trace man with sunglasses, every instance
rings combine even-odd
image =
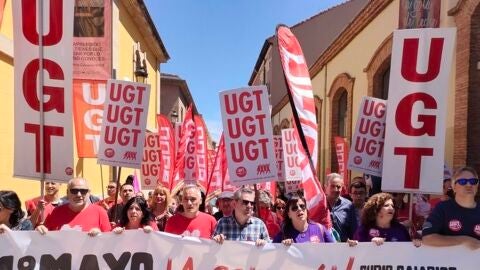
[[[248,188],[239,188],[234,194],[234,211],[232,216],[221,218],[218,222],[212,239],[221,245],[225,240],[240,241],[250,241],[255,242],[257,246],[261,246],[270,241],[270,240],[266,226],[262,220],[253,216],[255,201],[255,195],[254,191]]]
[[[45,234],[48,230],[61,230],[64,226],[72,228],[78,227],[83,231],[88,232],[89,236],[94,236],[101,232],[107,232],[111,230],[111,227],[106,213],[104,209],[98,205],[89,203],[89,188],[86,180],[82,178],[73,178],[68,182],[67,191],[67,195],[68,203],[57,207],[52,212],[46,219],[44,225],[39,225],[37,229],[41,234]]]
[[[423,243],[427,245],[440,247],[460,245],[465,245],[471,249],[476,249],[480,248],[480,206],[475,200],[475,196],[477,192],[479,184],[478,176],[475,170],[469,167],[462,167],[453,174],[452,179],[452,188],[455,194],[454,199],[441,202],[437,205],[427,219],[423,226]]]

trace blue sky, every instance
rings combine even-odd
[[[213,140],[218,141],[222,129],[218,91],[239,88],[247,85],[265,39],[275,34],[275,28],[277,24],[281,23],[291,26],[304,20],[328,8],[346,1],[332,0],[238,0],[234,1],[222,0],[145,0],[146,4],[164,44],[171,58],[167,63],[161,65],[161,72],[175,74],[186,80],[198,109],[205,119]]]

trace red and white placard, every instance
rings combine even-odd
[[[456,29],[452,28],[440,28],[436,29],[423,29],[399,30],[394,32],[389,94],[387,111],[385,144],[382,179],[382,190],[391,191],[410,191],[424,193],[439,193],[442,188],[436,180],[443,179],[444,156],[447,106],[447,96],[450,74],[452,70],[452,60]]]
[[[294,131],[293,127],[288,129],[282,129],[282,135],[283,153],[285,164],[284,162],[285,172],[285,188],[287,193],[291,193],[301,189],[302,175],[302,168],[300,167],[299,152],[297,141],[294,136]]]
[[[109,80],[107,86],[107,95],[104,108],[102,127],[99,151],[97,157],[97,163],[116,166],[135,168],[140,168],[142,160],[142,153],[144,142],[150,90],[150,85],[127,81],[113,80]]]
[[[277,168],[277,181],[285,181],[284,164],[283,146],[282,139],[282,135],[273,135],[275,156]]]
[[[160,137],[159,133],[146,132],[145,137],[143,153],[143,156],[140,173],[141,181],[141,186],[143,190],[153,190],[161,180],[161,174],[164,170],[162,159],[161,144]]]
[[[220,92],[220,101],[222,112],[222,117],[229,172],[231,185],[239,185],[257,183],[270,181],[277,178],[277,172],[275,155],[273,145],[273,138],[267,90],[265,86],[252,86],[254,87],[242,88]]]
[[[348,169],[365,173],[370,175],[381,176],[382,172],[383,152],[385,133],[386,101],[384,100],[371,97],[364,97],[360,106],[352,143],[349,154],[348,163]]]
[[[71,178],[73,173],[72,84],[72,53],[73,19],[74,1],[46,1],[42,7],[38,7],[39,0],[24,0],[22,1],[11,1],[13,9],[14,53],[15,64],[14,69],[15,92],[14,99],[14,117],[15,129],[14,152],[14,175],[19,177],[65,181]],[[43,23],[42,38],[40,38],[38,20],[43,9]],[[43,46],[43,60],[39,60],[40,39]],[[40,111],[40,104],[43,104],[43,124]],[[43,85],[40,85],[40,74],[43,74]],[[41,141],[41,133],[43,125],[43,141]],[[41,145],[43,145],[43,157],[41,157]],[[43,86],[43,97],[40,91]],[[43,168],[41,168],[41,160],[43,160]]]

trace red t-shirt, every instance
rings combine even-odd
[[[97,205],[89,204],[86,208],[79,212],[75,212],[70,209],[68,204],[65,204],[54,209],[45,221],[45,226],[50,230],[60,230],[63,225],[67,224],[71,227],[79,226],[83,229],[81,230],[87,232],[94,228],[99,228],[103,232],[107,232],[111,231],[111,226],[106,211],[101,207]]]
[[[25,204],[28,216],[30,216],[34,213],[37,208],[38,203],[41,199],[41,197],[38,197],[25,201]],[[51,202],[46,204],[44,208],[43,215],[44,219],[50,215],[57,205],[58,204],[53,205]],[[40,222],[40,217],[38,217],[37,221],[32,221],[32,225],[33,224],[35,228]]]
[[[204,238],[210,238],[213,234],[217,223],[214,217],[208,214],[201,212],[193,219],[187,218],[182,215],[178,213],[169,218],[166,224],[165,228],[165,232],[181,235],[188,236],[192,236]]]

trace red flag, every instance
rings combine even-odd
[[[4,11],[6,0],[0,0],[0,30],[1,28],[2,22]]]
[[[207,129],[204,121],[201,116],[195,115],[194,120],[196,128],[195,139],[196,143],[195,144],[195,150],[196,172],[196,179],[198,183],[205,187],[207,186],[208,180],[208,157],[207,134]]]
[[[163,169],[160,173],[159,179],[160,179],[163,185],[167,187],[171,190],[173,187],[173,178],[175,167],[175,151],[174,132],[172,128],[171,124],[169,120],[166,116],[159,114],[157,116],[158,130],[160,142],[161,159],[163,165]]]
[[[302,183],[307,204],[309,210],[310,218],[325,225],[329,228],[332,226],[324,192],[316,177],[317,151],[317,126],[315,108],[312,87],[308,69],[302,50],[298,41],[288,27],[284,26],[278,26],[277,31],[278,47],[283,69],[289,92],[289,97],[295,119],[295,128],[300,152],[299,156],[301,163],[303,179]]]
[[[192,105],[190,105],[187,110],[184,120],[182,124],[181,132],[181,136],[176,158],[176,163],[174,177],[174,186],[180,181],[190,182],[195,181],[195,171],[196,167],[195,150],[195,134],[196,130],[194,121]]]

